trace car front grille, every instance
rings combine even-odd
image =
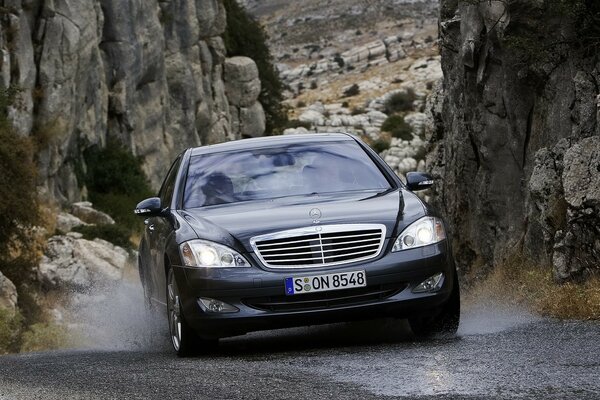
[[[386,226],[379,224],[355,224],[351,225],[328,225],[297,229],[251,238],[251,244],[255,252],[265,266],[273,268],[307,268],[336,265],[371,259],[378,256],[382,249],[385,238]]]
[[[399,293],[408,286],[403,283],[395,284],[376,285],[365,287],[326,292],[322,292],[290,296],[285,295],[243,299],[244,304],[255,309],[266,311],[278,312],[295,311],[305,311],[317,309],[326,309],[344,306],[364,304],[389,298]]]

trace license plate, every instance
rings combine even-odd
[[[285,279],[285,289],[286,295],[294,295],[311,293],[361,287],[366,287],[366,276],[365,271],[348,272],[311,276],[305,277],[290,277]]]

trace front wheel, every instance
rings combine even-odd
[[[193,356],[208,351],[215,346],[217,341],[212,341],[201,339],[188,324],[185,319],[181,305],[180,293],[174,275],[173,270],[169,268],[167,284],[167,307],[170,337],[172,345],[178,356],[183,357]]]
[[[460,291],[457,274],[455,270],[454,275],[454,286],[452,292],[448,301],[439,308],[431,313],[431,315],[414,317],[408,319],[409,324],[414,335],[418,337],[427,338],[435,335],[454,336],[458,330],[460,319]]]

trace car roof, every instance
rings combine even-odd
[[[254,149],[279,145],[284,144],[300,144],[333,141],[349,141],[354,140],[351,135],[343,133],[310,133],[308,134],[298,134],[271,136],[256,138],[241,139],[217,144],[193,148],[191,155],[194,156],[219,152]]]

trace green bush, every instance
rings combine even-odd
[[[381,153],[386,150],[390,148],[390,143],[388,140],[382,139],[378,139],[371,144],[371,148],[378,153]]]
[[[353,85],[346,89],[343,93],[343,97],[351,97],[360,94],[360,89],[358,85],[359,84],[353,84]]]
[[[409,89],[405,92],[399,92],[394,94],[389,97],[385,104],[386,113],[391,114],[395,112],[404,112],[409,111],[413,109],[413,103],[416,99],[416,95],[413,89]]]
[[[9,250],[16,242],[23,242],[28,240],[30,228],[36,225],[39,218],[36,187],[36,167],[33,159],[34,147],[29,139],[21,137],[14,130],[7,116],[7,108],[14,100],[19,90],[12,88],[7,89],[0,89],[0,222],[0,270],[4,258],[9,254]]]
[[[91,240],[98,238],[105,240],[117,246],[125,248],[132,248],[130,240],[131,233],[128,229],[121,225],[115,224],[104,224],[102,225],[83,225],[74,228],[73,231],[78,232],[83,234],[84,239]]]
[[[412,130],[411,126],[406,122],[402,116],[398,115],[392,115],[386,119],[381,127],[382,131],[389,132],[393,137],[408,141],[412,140],[414,136]]]
[[[366,113],[366,110],[363,108],[359,107],[355,107],[351,109],[351,115],[354,116]]]
[[[19,312],[13,312],[4,309],[0,309],[0,355],[18,351],[19,343],[19,337],[22,327],[22,318]]]
[[[23,335],[22,339],[21,352],[27,352],[44,351],[61,349],[67,347],[68,341],[68,334],[65,328],[59,325],[48,323],[38,323],[31,326]]]
[[[312,127],[311,123],[309,122],[297,120],[289,120],[286,125],[286,129],[289,128],[297,128],[302,127],[306,129],[311,129]]]
[[[152,191],[145,175],[141,168],[142,160],[134,156],[116,140],[110,139],[105,148],[94,147],[85,151],[84,156],[87,167],[87,172],[84,177],[90,199],[96,208],[111,215],[119,226],[126,230],[131,235],[141,232],[142,228],[139,219],[132,213],[138,202],[153,195]]]
[[[227,15],[227,28],[224,34],[224,40],[228,56],[244,56],[252,58],[257,64],[262,87],[259,100],[264,109],[266,118],[266,134],[280,134],[287,123],[287,113],[282,103],[283,99],[283,85],[277,72],[274,67],[271,53],[267,45],[268,36],[261,24],[255,19],[235,0],[223,0]]]

